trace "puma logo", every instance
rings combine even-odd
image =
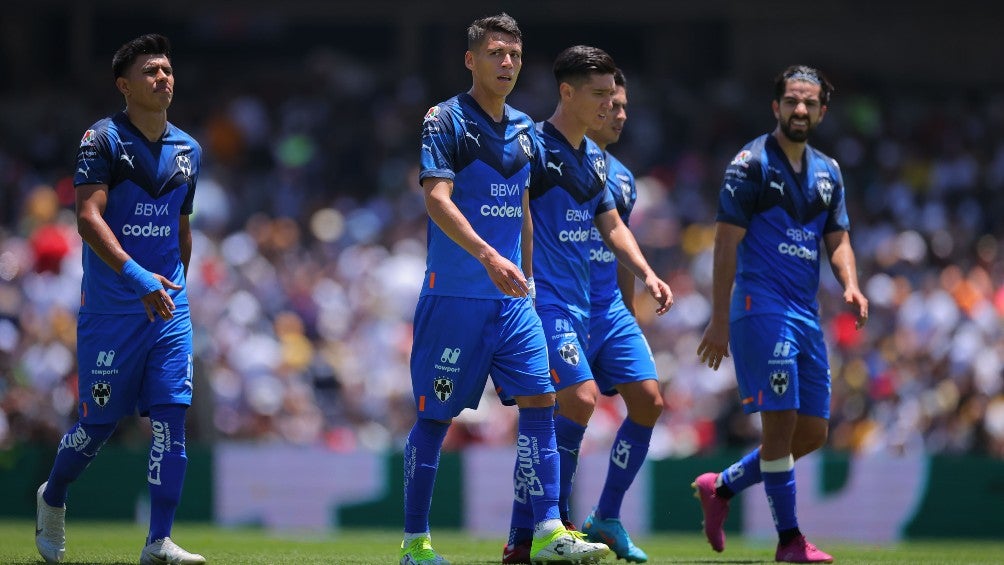
[[[472,134],[468,131],[465,131],[465,137],[472,139],[478,146],[480,149],[480,144],[479,140],[480,134],[476,136]]]
[[[779,184],[775,181],[770,181],[769,186],[771,188],[777,189],[781,194],[782,196],[784,193],[784,181]]]
[[[546,166],[547,168],[556,170],[559,176],[563,176],[562,170],[564,163],[559,161],[558,165],[551,161],[548,161]]]

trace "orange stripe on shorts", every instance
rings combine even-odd
[[[751,295],[746,295],[745,300],[745,310],[748,311],[751,309]]]
[[[425,401],[426,397],[423,395],[419,397],[419,405],[418,409],[420,412],[425,410]]]
[[[752,397],[742,398],[741,403],[744,405],[749,404],[753,402],[753,398]]]
[[[429,287],[430,289],[434,288],[435,284],[436,273],[432,272],[431,274],[430,272],[429,283]]]
[[[556,371],[557,370],[551,369],[550,373],[551,373],[552,378],[555,383],[560,383],[560,379]]]

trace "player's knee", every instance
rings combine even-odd
[[[824,446],[828,437],[828,428],[822,427],[823,428],[813,430],[807,433],[803,432],[798,435],[793,442],[792,449],[793,456],[797,459],[810,453]]]
[[[638,424],[650,427],[654,426],[664,410],[664,404],[661,395],[646,395],[640,397],[634,398],[631,402],[627,403],[628,417]]]

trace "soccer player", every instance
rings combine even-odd
[[[648,561],[646,553],[634,544],[620,521],[620,508],[626,492],[633,482],[647,454],[653,429],[662,411],[663,403],[652,353],[634,317],[634,275],[624,266],[619,264],[610,250],[595,233],[590,239],[595,243],[590,251],[590,300],[589,335],[586,356],[600,392],[605,395],[621,394],[628,412],[613,442],[607,476],[598,504],[582,525],[582,531],[590,540],[606,542],[618,557],[630,562],[641,563]],[[606,188],[615,201],[618,214],[626,227],[638,196],[632,172],[606,150],[609,145],[619,140],[627,117],[626,78],[619,68],[614,74],[615,88],[611,110],[600,128],[587,130],[587,135],[604,153],[606,164]]]
[[[531,554],[535,562],[592,563],[609,553],[607,545],[587,542],[567,532],[558,513],[558,461],[554,432],[554,390],[548,378],[548,360],[542,325],[533,308],[530,256],[532,239],[527,188],[532,170],[541,171],[541,152],[531,118],[504,103],[515,84],[522,65],[522,35],[514,19],[505,13],[476,20],[469,27],[465,64],[472,74],[472,89],[430,108],[423,123],[420,176],[429,215],[427,269],[415,315],[411,372],[418,417],[405,445],[404,482],[405,528],[399,556],[401,565],[448,563],[431,546],[429,513],[441,446],[451,420],[465,408],[476,408],[489,376],[512,393],[519,407],[516,469],[528,503],[532,508],[533,534]]]
[[[670,287],[654,273],[618,213],[613,196],[606,188],[607,162],[603,151],[585,134],[602,128],[614,106],[616,64],[604,50],[580,45],[568,48],[556,58],[553,68],[559,91],[559,101],[551,118],[536,125],[546,152],[546,177],[531,179],[530,209],[534,228],[533,270],[537,288],[536,306],[546,334],[552,379],[558,395],[555,425],[560,462],[559,508],[566,527],[571,527],[568,502],[582,438],[600,392],[586,358],[591,307],[590,286],[590,255],[596,251],[596,244],[604,241],[620,263],[641,280],[658,304],[657,314],[664,314],[674,302]],[[530,531],[526,505],[516,502],[509,539],[503,555],[504,563],[526,563]]]
[[[78,478],[113,432],[120,419],[137,411],[150,419],[153,437],[146,471],[150,497],[150,528],[139,563],[204,564],[205,559],[178,546],[169,538],[180,497],[187,463],[185,448],[185,417],[193,392],[192,328],[185,281],[193,240],[189,222],[199,172],[201,148],[193,138],[166,120],[175,85],[169,41],[164,36],[149,34],[131,40],[117,50],[111,63],[116,86],[125,99],[125,110],[93,124],[83,135],[77,155],[75,177],[77,226],[83,242],[81,300],[78,322],[79,420],[62,438],[48,480],[37,489],[36,547],[47,562],[61,562],[65,553],[65,504],[69,485]]]
[[[696,354],[715,371],[732,348],[742,405],[746,413],[760,412],[762,427],[761,445],[722,472],[701,474],[692,485],[702,506],[705,533],[713,549],[720,552],[725,544],[723,525],[731,496],[762,480],[779,538],[775,558],[779,562],[807,563],[832,562],[832,557],[805,540],[796,520],[795,460],[823,446],[827,437],[830,400],[830,374],[817,303],[821,247],[825,246],[834,275],[844,288],[843,300],[857,310],[859,330],[868,318],[868,301],[859,289],[855,257],[849,238],[844,184],[837,162],[806,143],[810,134],[824,118],[834,87],[818,70],[805,66],[790,66],[776,78],[772,108],[778,124],[772,133],[763,135],[748,143],[727,166],[719,199],[714,247],[712,315]]]

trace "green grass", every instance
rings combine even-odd
[[[256,529],[229,529],[197,524],[177,524],[172,537],[185,548],[205,555],[210,564],[373,564],[396,564],[400,533],[395,531],[345,530],[325,535],[275,535]],[[887,546],[841,543],[820,543],[821,547],[832,554],[840,565],[861,564],[1004,564],[1004,539],[998,541],[932,541],[903,543]],[[130,523],[71,521],[68,526],[67,564],[137,564],[146,529]],[[773,545],[766,541],[756,542],[733,536],[723,554],[714,554],[699,533],[692,535],[658,535],[636,540],[649,554],[651,563],[680,563],[731,564],[773,563]],[[455,565],[500,563],[502,539],[472,539],[457,531],[433,531],[435,547]],[[23,520],[0,521],[0,564],[35,564],[41,562],[33,543],[33,522]],[[621,563],[608,556],[606,563]]]

